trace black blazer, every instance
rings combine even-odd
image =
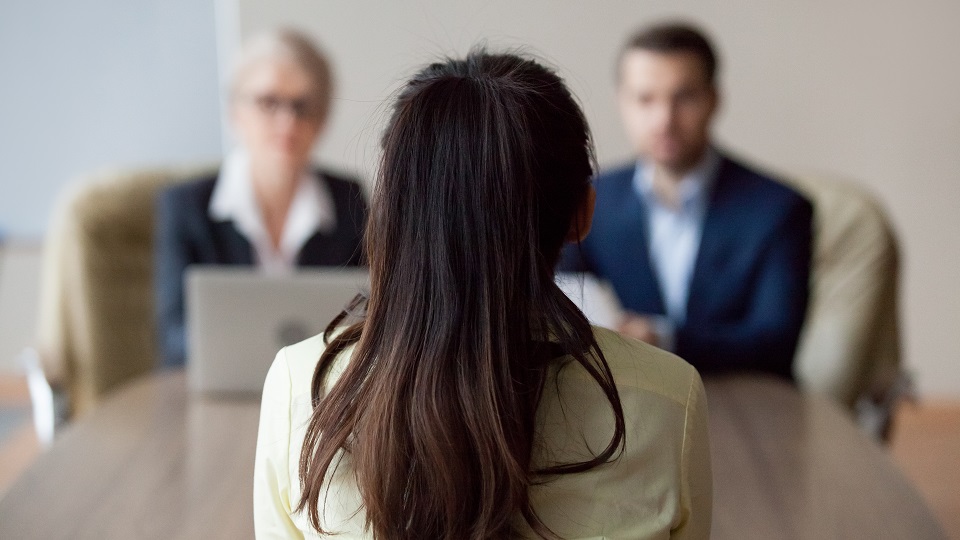
[[[812,241],[812,206],[804,197],[778,182],[724,156],[711,195],[689,289],[686,320],[676,331],[675,352],[704,373],[748,370],[769,372],[792,380],[792,362],[808,302]],[[601,174],[595,181],[597,197],[592,229],[578,251],[574,245],[566,248],[559,269],[590,272],[609,281],[624,308],[638,313],[665,314],[665,308],[656,274],[649,258],[645,204],[633,187],[634,163]]]
[[[184,271],[191,264],[252,265],[254,261],[252,246],[230,221],[212,221],[209,215],[209,206],[217,176],[213,175],[166,189],[159,194],[156,206],[155,241],[155,276],[156,312],[162,361],[165,366],[183,365],[186,357],[186,343],[184,327]],[[362,240],[367,214],[367,206],[361,189],[356,180],[318,170],[315,174],[318,182],[325,181],[333,200],[337,218],[337,229],[331,234],[316,233],[303,246],[296,261],[299,266],[359,266],[363,258]]]

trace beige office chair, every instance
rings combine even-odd
[[[882,438],[886,438],[895,404],[910,392],[910,381],[901,367],[898,299],[899,267],[897,243],[890,224],[877,202],[861,188],[850,182],[806,177],[788,182],[808,197],[814,204],[814,247],[810,306],[794,365],[795,375],[802,388],[831,396],[854,412],[864,429]]]
[[[210,167],[190,170],[161,169],[110,172],[95,175],[80,182],[62,198],[46,241],[41,288],[38,347],[46,377],[66,392],[71,415],[83,414],[106,394],[123,383],[155,368],[157,347],[154,324],[153,275],[153,243],[154,199],[160,188],[214,170]]]

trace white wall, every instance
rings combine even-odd
[[[108,166],[192,162],[219,158],[221,146],[214,3],[209,0],[88,0],[81,2],[45,0],[3,0],[0,4],[0,229],[10,236],[38,238],[44,233],[56,197],[66,183],[85,173]]]
[[[41,268],[41,247],[38,243],[8,244],[0,245],[0,374],[21,372],[23,367],[20,362],[20,355],[24,348],[35,345],[36,327]]]
[[[775,170],[827,173],[855,179],[876,192],[891,214],[903,245],[906,360],[918,377],[921,393],[960,398],[960,289],[954,276],[960,263],[960,125],[960,34],[954,30],[960,18],[960,2],[949,0],[876,0],[770,2],[765,0],[670,0],[585,2],[576,0],[498,0],[381,2],[370,0],[235,0],[242,37],[277,24],[293,24],[316,35],[334,59],[340,84],[333,122],[318,155],[327,162],[362,171],[368,179],[376,159],[375,142],[387,93],[418,65],[440,54],[463,52],[483,38],[492,46],[524,44],[559,67],[584,104],[594,130],[602,164],[609,164],[630,154],[621,132],[613,102],[613,58],[624,37],[638,25],[668,15],[684,15],[702,23],[712,32],[723,57],[722,77],[726,98],[716,135],[726,145]]]

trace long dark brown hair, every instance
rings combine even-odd
[[[366,234],[371,286],[365,319],[342,330],[329,343],[316,368],[312,389],[314,408],[301,453],[299,471],[302,493],[297,510],[307,509],[312,526],[324,533],[321,517],[325,475],[339,464],[341,450],[349,454],[370,531],[379,539],[481,539],[514,537],[520,515],[539,536],[553,536],[533,510],[527,488],[556,474],[578,473],[610,461],[623,449],[624,419],[615,382],[585,317],[554,283],[554,265],[588,190],[594,162],[586,118],[559,76],[541,65],[513,54],[490,54],[480,49],[464,58],[431,64],[414,76],[399,94],[383,139],[383,155]],[[581,365],[603,389],[615,418],[615,431],[608,445],[591,460],[532,469],[536,410],[546,386],[548,368],[562,356]],[[324,382],[334,358],[354,343],[356,347],[345,371],[324,396]]]

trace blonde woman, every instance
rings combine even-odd
[[[227,157],[216,175],[171,188],[160,195],[157,207],[156,242],[156,301],[163,363],[168,366],[183,365],[185,357],[183,272],[190,264],[256,265],[267,272],[283,272],[298,266],[354,266],[361,263],[362,233],[367,211],[361,188],[355,179],[311,166],[311,153],[328,120],[333,87],[329,62],[306,36],[287,29],[256,36],[245,45],[233,70],[229,99],[231,122],[238,141],[237,149]]]

